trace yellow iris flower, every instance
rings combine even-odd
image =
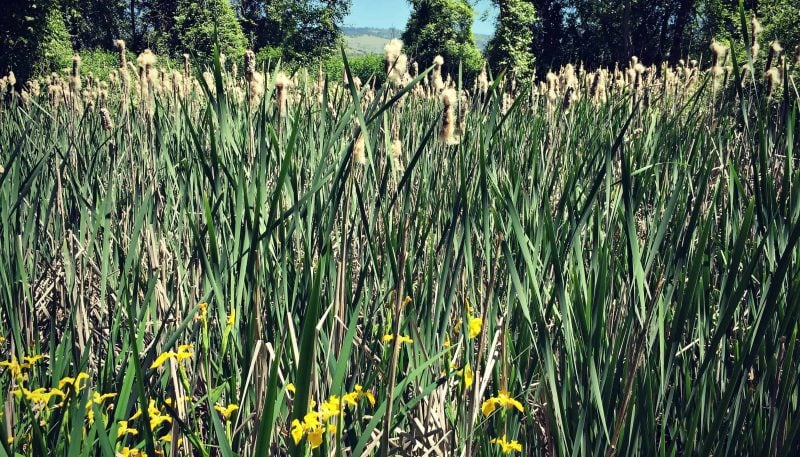
[[[223,416],[225,420],[229,420],[233,412],[239,409],[238,405],[234,404],[230,404],[224,407],[219,405],[214,405],[214,409]]]
[[[506,441],[506,435],[504,435],[500,438],[495,438],[491,440],[491,443],[496,444],[500,446],[503,454],[508,454],[515,451],[518,452],[522,452],[522,447],[520,443],[516,440]]]
[[[409,343],[409,344],[413,343],[413,339],[407,336],[401,335],[397,338],[401,344],[404,343]],[[391,342],[394,338],[394,334],[390,333],[385,335],[382,338],[382,342],[386,343]]]
[[[503,408],[508,409],[515,408],[521,412],[524,412],[524,408],[521,402],[518,401],[509,395],[507,391],[501,390],[496,397],[490,398],[482,403],[481,410],[484,416],[488,416],[498,408]]]
[[[151,369],[157,368],[161,366],[168,360],[173,360],[179,363],[184,360],[193,357],[193,345],[185,344],[179,346],[177,352],[167,351],[159,355],[156,359],[151,365]]]

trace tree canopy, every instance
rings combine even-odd
[[[453,73],[457,72],[460,61],[465,72],[472,73],[479,71],[483,63],[483,59],[475,44],[472,28],[474,13],[472,6],[466,0],[410,0],[412,11],[402,38],[407,53],[423,67],[429,67],[438,54],[444,58],[444,70]]]

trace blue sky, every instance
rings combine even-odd
[[[344,21],[345,26],[362,27],[391,28],[404,29],[410,13],[410,4],[404,0],[353,0],[349,14]],[[494,7],[489,0],[480,0],[475,8],[476,18],[473,28],[473,33],[492,34],[494,30]]]

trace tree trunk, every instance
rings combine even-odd
[[[672,65],[676,64],[682,55],[683,39],[686,26],[690,20],[689,15],[694,6],[694,0],[681,0],[678,9],[675,21],[675,25],[671,49],[669,55],[669,61]]]

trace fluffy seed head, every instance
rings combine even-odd
[[[146,68],[151,67],[157,63],[157,57],[152,52],[149,48],[143,51],[137,58],[137,62],[140,67]]]
[[[365,145],[365,141],[363,133],[360,133],[353,147],[353,159],[357,164],[362,165],[366,165]]]
[[[255,71],[256,65],[256,61],[255,54],[252,50],[248,49],[245,53],[245,77],[248,81],[252,81]],[[263,83],[263,76],[262,81]]]
[[[719,66],[723,65],[728,53],[728,47],[719,42],[714,39],[709,47],[714,55],[714,62],[715,66]]]
[[[781,83],[781,73],[778,68],[772,67],[765,73],[765,79],[767,84],[768,92],[771,95],[777,88]]]
[[[100,109],[101,119],[101,123],[104,130],[109,131],[113,129],[114,125],[109,110],[104,107]]]
[[[751,26],[752,40],[755,41],[760,33],[763,31],[763,28],[758,20],[754,14],[751,19]]]
[[[402,50],[403,44],[401,40],[395,38],[391,40],[384,46],[385,68],[386,72],[388,73],[400,55]]]
[[[435,66],[441,66],[444,64],[444,60],[442,56],[438,55],[434,58],[433,62]]]
[[[451,107],[456,104],[457,98],[457,94],[454,88],[448,88],[443,91],[441,95],[442,102],[444,103],[445,107]]]

